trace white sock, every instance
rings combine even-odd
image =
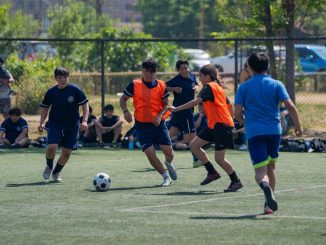
[[[169,176],[168,171],[165,171],[162,175],[164,179],[168,178]]]
[[[168,165],[172,165],[172,163],[170,163],[165,160],[165,164]]]

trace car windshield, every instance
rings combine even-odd
[[[321,47],[319,48],[320,47],[316,48],[313,49],[318,56],[324,60],[326,60],[326,47]]]

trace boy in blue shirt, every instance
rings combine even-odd
[[[44,127],[43,124],[48,114],[49,109],[51,108],[49,116],[47,137],[46,164],[47,164],[43,173],[43,178],[48,179],[52,173],[53,182],[61,182],[60,173],[70,157],[72,150],[76,148],[79,128],[83,132],[87,130],[88,110],[88,100],[82,90],[76,85],[68,83],[69,77],[69,71],[63,67],[59,67],[55,69],[54,74],[57,85],[51,88],[47,91],[41,104],[41,113],[40,122],[37,131],[42,132]],[[62,146],[61,154],[54,169],[53,168],[53,163],[59,142]],[[79,123],[79,107],[82,107],[83,115],[82,124]]]
[[[176,68],[178,72],[178,75],[166,82],[166,87],[169,92],[173,92],[174,97],[173,104],[174,107],[177,107],[186,103],[194,99],[196,89],[198,88],[198,84],[194,75],[190,72],[189,67],[189,62],[186,60],[178,60],[176,63]],[[178,143],[183,143],[188,145],[196,136],[196,130],[193,113],[194,112],[193,107],[189,109],[177,112],[173,112],[171,117],[169,133],[172,138],[176,137],[180,132],[183,136],[183,140]],[[193,166],[196,167],[201,166],[201,162],[193,155]]]
[[[9,118],[8,118],[1,124],[0,129],[0,146],[8,146],[11,148],[15,148],[28,147],[29,143],[28,132],[28,125],[25,119],[21,117],[22,111],[18,108],[13,108],[9,110]]]
[[[264,53],[254,53],[247,60],[250,71],[254,76],[239,86],[235,99],[235,116],[239,123],[244,125],[248,141],[248,146],[250,155],[255,171],[255,178],[257,183],[264,192],[265,198],[265,203],[264,212],[269,214],[277,210],[278,206],[274,196],[275,184],[275,164],[277,160],[281,135],[280,110],[279,105],[282,101],[288,109],[294,123],[294,129],[297,136],[302,136],[302,131],[297,110],[295,106],[289,97],[285,87],[282,82],[272,79],[267,73],[269,65],[269,57]]]

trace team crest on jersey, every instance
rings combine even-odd
[[[74,97],[73,96],[69,96],[68,98],[68,102],[71,103],[74,101]]]
[[[21,131],[21,127],[17,127],[16,129],[18,133],[19,132]]]

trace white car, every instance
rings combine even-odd
[[[203,66],[211,63],[210,56],[205,50],[199,49],[184,49],[184,51],[187,55],[189,58],[190,68],[194,71],[199,71],[199,69]]]

